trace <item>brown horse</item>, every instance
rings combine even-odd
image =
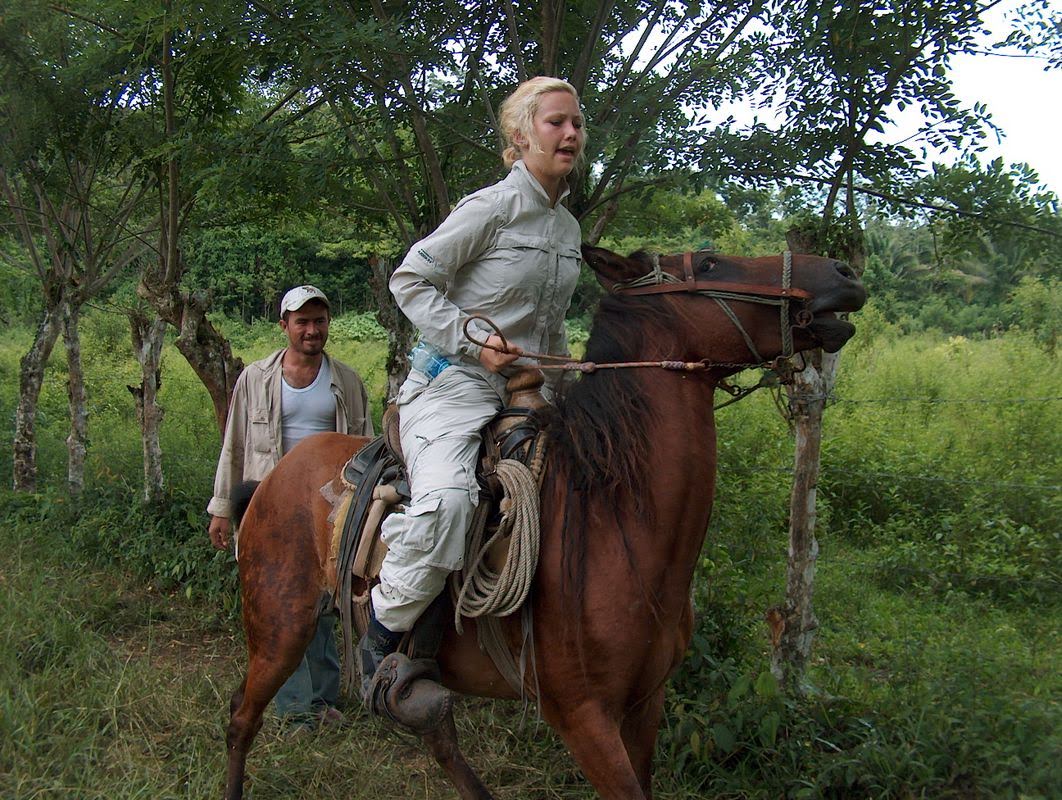
[[[700,253],[652,259],[643,253],[624,258],[603,249],[584,247],[584,259],[608,287],[647,275],[656,288],[612,291],[600,302],[586,354],[596,363],[662,360],[703,363],[697,371],[646,369],[599,370],[571,384],[546,422],[550,456],[541,496],[541,554],[532,594],[538,701],[542,717],[557,731],[600,797],[633,800],[651,798],[651,762],[663,710],[665,682],[686,651],[692,629],[691,580],[709,521],[717,462],[712,398],[718,382],[744,364],[778,357],[791,330],[793,349],[840,349],[855,329],[833,313],[858,310],[866,299],[862,285],[845,263],[798,254],[791,259],[791,291],[783,285],[783,258],[741,259]],[[366,440],[320,433],[287,454],[255,493],[239,528],[239,567],[249,660],[246,677],[231,701],[226,798],[240,798],[247,752],[268,702],[295,667],[312,636],[322,587],[336,585],[328,570],[329,507],[318,491]],[[470,620],[461,636],[449,629],[438,658],[445,685],[460,693],[494,697],[516,696],[477,645],[475,626]],[[451,740],[432,735],[425,740],[463,798],[490,798]],[[795,297],[789,319],[782,323],[779,307],[754,301],[764,297]],[[505,621],[513,651],[520,640],[519,619]],[[702,295],[712,285],[732,292],[723,303]]]

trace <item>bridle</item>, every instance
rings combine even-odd
[[[587,374],[604,369],[619,369],[653,367],[672,371],[697,372],[711,369],[758,366],[777,372],[782,383],[791,382],[793,369],[789,360],[794,354],[792,328],[806,328],[813,318],[807,306],[814,297],[809,291],[792,287],[792,253],[788,250],[783,253],[783,261],[781,286],[698,280],[693,269],[694,252],[685,252],[682,257],[683,277],[679,278],[661,269],[658,255],[652,255],[653,271],[629,281],[607,284],[609,293],[620,296],[639,296],[678,293],[691,293],[714,299],[741,335],[754,360],[742,362],[713,362],[708,359],[688,362],[670,360],[654,361],[598,363],[542,353],[523,352],[522,356],[558,363],[537,365],[539,369],[575,371]],[[769,363],[761,356],[752,339],[727,302],[736,301],[779,306],[783,354]],[[508,342],[499,327],[484,315],[472,315],[464,322],[464,334],[468,340],[484,348],[503,353],[509,353]],[[485,322],[501,339],[504,345],[497,347],[476,339],[468,329],[473,319]],[[805,307],[796,312],[793,325],[789,321],[790,305],[793,300],[802,301]],[[739,399],[753,390],[737,389],[723,385],[724,389]]]
[[[760,364],[764,362],[748,333],[726,301],[733,300],[779,306],[783,348],[782,358],[790,358],[793,354],[792,327],[805,328],[813,319],[805,307],[796,314],[795,326],[789,324],[790,303],[793,299],[802,300],[806,306],[814,297],[809,291],[792,287],[792,252],[786,249],[783,254],[782,281],[779,287],[764,285],[697,280],[693,268],[693,252],[685,252],[682,258],[683,278],[678,278],[660,269],[658,254],[652,257],[653,271],[630,281],[612,284],[610,292],[619,295],[648,295],[680,292],[695,293],[715,300],[740,333],[756,361],[751,363]]]

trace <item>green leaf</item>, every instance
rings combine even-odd
[[[774,746],[781,720],[780,715],[776,712],[772,711],[765,715],[761,721],[759,728],[759,738],[761,743],[765,746]]]
[[[712,727],[713,738],[718,748],[725,753],[729,753],[734,749],[736,742],[734,733],[725,725],[718,723]]]
[[[743,674],[738,678],[729,691],[727,697],[728,705],[733,706],[743,697],[748,693],[751,685],[751,677],[747,674]]]
[[[779,689],[777,681],[773,674],[768,670],[764,670],[759,675],[755,683],[755,691],[756,695],[762,698],[773,698],[779,695]]]

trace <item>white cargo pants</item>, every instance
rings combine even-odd
[[[475,369],[456,365],[447,368],[430,382],[421,372],[412,371],[400,390],[396,401],[400,411],[400,437],[409,477],[412,498],[404,513],[392,513],[383,523],[381,535],[389,549],[381,567],[380,582],[371,593],[376,620],[393,632],[407,631],[443,588],[450,572],[462,568],[466,538],[479,496],[475,473],[483,426],[503,407],[503,398],[487,377]]]

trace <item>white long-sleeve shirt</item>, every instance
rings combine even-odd
[[[563,205],[551,206],[547,193],[520,160],[515,163],[506,179],[466,196],[434,232],[412,246],[388,284],[401,310],[420,331],[422,337],[454,362],[481,368],[478,359],[481,348],[466,339],[462,328],[470,315],[480,314],[493,319],[509,342],[529,351],[568,356],[564,321],[579,274],[581,232],[577,221]],[[469,328],[481,342],[495,331],[477,320]],[[492,383],[505,380],[491,375]]]

